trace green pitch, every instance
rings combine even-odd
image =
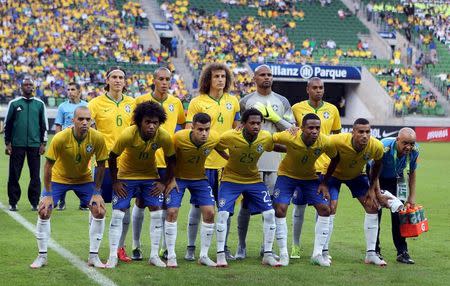
[[[298,260],[291,260],[288,268],[271,268],[260,265],[259,248],[262,238],[262,228],[260,215],[253,217],[250,225],[247,246],[248,258],[241,262],[229,262],[230,266],[226,269],[211,269],[183,260],[186,243],[186,219],[189,207],[186,198],[180,212],[178,224],[177,252],[179,269],[160,269],[146,264],[150,251],[149,234],[149,216],[147,211],[143,231],[144,261],[127,264],[122,263],[114,270],[98,270],[119,285],[300,285],[445,285],[449,284],[450,254],[448,247],[450,242],[448,188],[450,184],[449,168],[450,156],[450,144],[421,144],[421,156],[417,180],[418,184],[417,201],[425,207],[426,215],[429,219],[430,231],[416,239],[409,239],[408,243],[411,255],[416,261],[416,265],[400,265],[395,260],[396,255],[390,232],[390,216],[385,209],[382,224],[382,252],[388,263],[388,267],[382,268],[363,264],[365,245],[363,229],[363,210],[356,200],[352,200],[348,190],[342,189],[330,251],[334,261],[330,269],[310,265],[309,260],[312,250],[314,226],[314,208],[308,207],[302,237],[303,256]],[[1,285],[96,285],[96,283],[76,268],[69,261],[49,249],[49,265],[39,270],[30,270],[29,265],[37,255],[37,247],[34,235],[17,223],[4,212],[0,210],[0,228],[1,264],[0,269]],[[78,211],[78,200],[72,192],[67,197],[67,209],[62,212],[54,211],[52,218],[52,238],[83,260],[88,258],[88,212]],[[19,214],[35,225],[37,214],[31,211],[26,195],[28,172],[25,167],[22,177],[22,196],[18,205]],[[7,193],[8,159],[6,155],[0,155],[0,180],[3,190],[0,194],[0,202],[7,207]],[[107,223],[100,253],[101,260],[106,261],[109,253],[108,244],[109,221],[111,209],[108,205]],[[237,243],[236,222],[234,217],[231,230],[229,244],[234,252]],[[128,253],[131,254],[131,226],[127,238]],[[215,243],[210,248],[210,257],[215,260]],[[289,245],[291,232],[289,213],[288,217],[289,233]],[[197,246],[199,250],[199,236]]]

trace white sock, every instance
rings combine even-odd
[[[157,210],[159,211],[154,211],[150,212],[151,219],[150,222],[150,230],[151,248],[151,252],[150,257],[158,256],[160,242],[163,225],[162,215],[162,210]]]
[[[238,232],[239,246],[243,248],[246,248],[246,237],[248,230],[249,223],[251,215],[249,210],[241,207],[237,218],[237,228]]]
[[[98,219],[94,217],[92,217],[92,221],[90,227],[89,233],[90,241],[90,253],[98,253],[103,236],[104,232],[105,224],[105,218]]]
[[[217,248],[217,252],[224,252],[226,236],[227,228],[227,221],[229,217],[229,212],[223,211],[219,211],[216,226],[216,232]]]
[[[262,214],[264,222],[263,222],[264,244],[264,253],[270,253],[272,252],[273,244],[274,239],[276,230],[275,215],[275,211],[276,210],[273,209],[265,211]]]
[[[329,244],[332,234],[334,226],[334,224],[335,214],[333,214],[329,216],[329,229],[327,238],[325,243],[323,247],[324,252],[329,250]]]
[[[125,212],[124,219],[123,217],[122,224],[122,230],[120,239],[119,243],[119,247],[125,247],[125,242],[126,236],[128,232],[130,221],[130,209],[127,209]]]
[[[293,234],[293,244],[297,246],[300,246],[302,228],[304,220],[304,216],[305,210],[307,205],[295,205],[294,203],[293,207],[294,206],[292,214]]]
[[[112,212],[112,216],[110,224],[109,236],[110,256],[111,257],[117,257],[117,251],[119,246],[120,236],[122,232],[123,223],[122,222],[125,215],[123,211],[116,209],[115,208]],[[94,217],[92,224],[93,225],[94,224],[96,219]],[[92,230],[92,225],[91,228]]]
[[[378,229],[378,214],[370,214],[366,213],[365,216],[364,225],[364,229],[366,241],[366,250],[369,251],[375,251]]]
[[[165,241],[167,244],[168,256],[169,260],[171,258],[176,258],[175,249],[177,233],[177,222],[169,222],[165,221],[164,227],[165,237]]]
[[[201,244],[200,257],[207,256],[208,256],[209,247],[210,247],[214,231],[214,223],[208,223],[202,222],[200,231],[201,237]]]
[[[201,212],[200,208],[196,208],[193,204],[191,206],[188,217],[188,223],[187,230],[188,238],[188,242],[187,246],[195,246],[196,239],[198,230],[198,227],[200,223],[201,217]]]
[[[279,218],[275,217],[276,225],[276,238],[280,253],[280,256],[286,256],[288,255],[287,244],[287,227],[286,218]]]
[[[322,255],[322,251],[325,243],[327,239],[329,232],[329,220],[330,220],[328,216],[327,217],[318,215],[315,226],[315,234],[314,247],[312,256],[314,257],[318,255]]]
[[[163,223],[163,228],[161,236],[161,249],[167,249],[166,239],[165,234],[166,233],[165,229],[166,225],[164,224]],[[164,223],[166,220],[167,214],[167,210],[162,209],[163,214],[162,217]]]
[[[48,243],[50,236],[51,230],[50,219],[45,220],[38,217],[36,228],[36,236],[38,247],[39,254],[47,254],[48,244]]]
[[[137,248],[141,248],[140,238],[142,229],[143,222],[144,218],[145,208],[140,208],[136,205],[134,205],[132,212],[132,224],[133,244],[133,249]]]

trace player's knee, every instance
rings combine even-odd
[[[337,201],[332,201],[330,205],[330,215],[332,215],[336,214],[337,208]]]
[[[213,207],[205,207],[202,212],[203,220],[203,222],[208,223],[214,223],[214,218],[215,214],[214,209]]]
[[[318,215],[321,216],[327,217],[330,216],[331,211],[329,206],[324,204],[319,204],[315,206],[317,211]]]
[[[144,200],[137,198],[135,199],[135,203],[137,207],[142,209],[145,208]]]
[[[275,210],[273,209],[265,211],[262,213],[264,220],[264,222],[270,224],[275,224]]]
[[[90,209],[93,217],[97,219],[103,219],[105,217],[105,213],[106,213],[105,209],[97,205],[93,205],[95,206],[91,206]]]
[[[51,216],[51,211],[47,212],[48,213],[44,215],[44,213],[41,209],[38,214],[40,219],[44,220],[48,220]]]
[[[279,204],[275,204],[275,213],[276,217],[281,218],[282,218],[286,217],[287,209],[287,205]]]
[[[150,212],[158,211],[161,210],[161,207],[157,206],[149,206],[148,208]]]
[[[171,222],[175,222],[177,220],[178,214],[178,208],[168,208],[166,214],[166,221]]]

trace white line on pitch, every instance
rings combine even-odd
[[[53,249],[56,252],[61,256],[67,260],[73,265],[88,276],[93,281],[102,286],[116,286],[118,285],[92,267],[88,267],[86,262],[81,260],[80,258],[73,254],[68,250],[63,247],[54,240],[50,238],[49,243],[49,248]],[[0,209],[6,213],[17,222],[34,234],[36,231],[35,226],[18,213],[14,212],[8,211],[6,207],[0,202]]]

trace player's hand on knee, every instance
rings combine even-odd
[[[115,193],[119,198],[123,198],[127,197],[126,184],[120,181],[117,181],[113,183],[113,190]]]
[[[165,196],[168,196],[174,189],[178,192],[180,192],[177,184],[175,178],[167,184],[164,191]]]
[[[329,199],[330,201],[330,196],[328,188],[325,184],[320,184],[318,188],[317,194],[322,194],[323,198],[328,201]]]
[[[100,195],[93,195],[90,201],[89,205],[93,214],[95,213],[96,214],[101,215],[105,214],[106,210],[104,201],[102,196]]]
[[[158,196],[164,193],[166,186],[166,185],[160,182],[154,182],[152,187],[150,193],[152,196]]]
[[[369,190],[369,192],[367,193],[364,201],[366,206],[372,209],[376,209],[375,210],[379,209],[379,204],[377,199],[376,196],[375,192]]]
[[[51,196],[43,196],[39,204],[38,211],[38,212],[41,217],[42,218],[46,218],[50,217],[52,209],[53,209],[53,197]]]

